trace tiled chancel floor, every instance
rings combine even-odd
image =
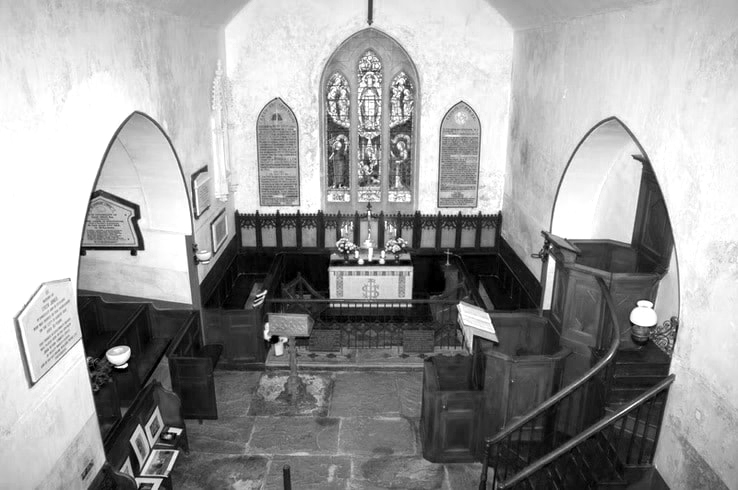
[[[296,490],[313,489],[369,490],[376,489],[460,490],[477,488],[481,464],[434,464],[423,459],[419,434],[422,381],[422,371],[384,371],[312,371],[300,373],[311,397],[310,402],[294,407],[277,397],[288,373],[284,371],[257,372],[217,371],[215,381],[220,419],[198,423],[195,419],[187,422],[191,453],[180,455],[172,475],[175,489],[282,489],[282,473],[285,463],[291,466],[292,488]]]

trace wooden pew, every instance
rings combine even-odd
[[[198,312],[192,312],[184,325],[169,347],[167,354],[173,389],[181,397],[184,417],[192,419],[218,419],[213,372],[221,356],[223,349],[223,344],[203,344],[203,339]]]

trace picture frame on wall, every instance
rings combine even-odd
[[[164,426],[161,415],[160,410],[157,405],[154,411],[145,426],[146,435],[150,446],[154,447],[153,446],[159,438]]]
[[[224,208],[211,223],[211,230],[212,252],[214,256],[225,242],[228,236],[228,225]]]
[[[137,458],[139,468],[142,468],[150,453],[150,447],[147,438],[141,425],[139,424],[134,431],[129,441]]]
[[[194,218],[197,219],[210,207],[211,201],[210,187],[211,177],[207,165],[201,168],[191,175],[191,188],[193,207]]]
[[[145,477],[136,477],[135,480],[138,486],[138,490],[160,490],[162,484],[163,478]]]
[[[119,471],[121,473],[126,474],[132,477],[136,477],[135,476],[130,458],[131,457],[127,457],[124,463],[121,467]]]

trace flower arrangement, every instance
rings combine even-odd
[[[357,246],[346,237],[342,237],[336,242],[336,246],[339,252],[345,255],[355,251]]]
[[[396,255],[399,254],[407,249],[407,241],[401,237],[396,237],[387,241],[385,248],[387,251]]]
[[[113,366],[104,358],[100,359],[87,356],[86,360],[93,393],[96,392],[105,384],[113,380],[110,374]]]

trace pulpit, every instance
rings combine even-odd
[[[359,256],[363,263],[354,258],[346,262],[343,257],[336,254],[331,255],[329,270],[329,290],[331,299],[352,299],[377,301],[388,300],[410,300],[413,296],[413,266],[409,253],[401,254],[398,261],[388,255],[382,265],[376,255],[370,262],[366,253]]]

